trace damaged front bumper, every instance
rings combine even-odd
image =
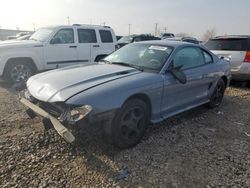
[[[55,129],[61,137],[62,136],[67,142],[71,143],[75,141],[75,137],[74,136],[61,122],[66,122],[70,124],[73,124],[81,120],[91,112],[92,108],[92,107],[88,105],[70,110],[66,110],[59,116],[61,117],[56,118],[51,115],[43,109],[35,104],[24,98],[21,98],[20,102],[26,106],[34,112],[39,115],[45,118],[50,120]]]

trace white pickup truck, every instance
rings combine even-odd
[[[107,55],[113,52],[117,47],[117,40],[114,32],[110,27],[106,26],[83,25],[75,24],[72,26],[69,25],[65,26],[55,26],[42,28],[37,31],[31,36],[30,40],[18,41],[6,41],[0,43],[0,75],[3,79],[12,83],[16,83],[24,81],[37,72],[58,68],[81,63],[86,63],[100,60]]]

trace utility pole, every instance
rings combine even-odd
[[[67,17],[68,25],[70,25],[70,17],[69,16]]]
[[[35,23],[32,23],[33,27],[33,31],[35,31],[36,30],[35,25]]]
[[[158,24],[159,23],[155,23],[155,36],[157,36]]]
[[[104,27],[106,24],[106,22],[101,23],[103,24]]]
[[[167,31],[167,27],[164,27],[163,29],[166,34]]]
[[[129,28],[129,32],[128,32],[130,36],[130,34],[131,24],[128,24]]]

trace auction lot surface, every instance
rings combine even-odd
[[[141,143],[132,149],[122,150],[117,149],[103,141],[102,135],[99,127],[91,127],[80,135],[81,139],[73,145],[66,144],[54,130],[50,130],[48,134],[44,135],[44,130],[40,118],[30,119],[25,113],[25,109],[18,101],[17,97],[4,87],[0,86],[0,187],[128,187],[224,187],[250,187],[250,88],[235,86],[228,88],[223,103],[219,109],[208,109],[204,107],[200,107],[172,118],[149,129]]]

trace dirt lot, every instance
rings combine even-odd
[[[134,148],[126,150],[119,150],[104,142],[99,127],[92,127],[85,132],[77,143],[70,145],[66,143],[52,129],[45,135],[40,118],[31,119],[24,113],[25,109],[18,101],[16,95],[9,92],[6,88],[0,87],[0,183],[0,187],[141,187],[224,187],[250,187],[250,88],[238,87],[231,87],[227,91],[221,108],[211,110],[204,107],[200,107],[170,119],[160,124],[150,127],[142,142]]]

